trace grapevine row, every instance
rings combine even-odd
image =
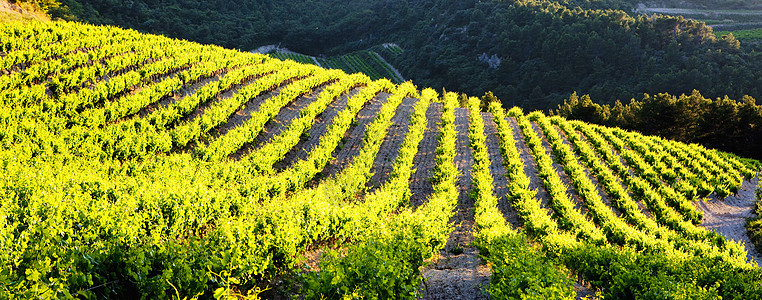
[[[537,118],[537,123],[543,131],[551,146],[556,158],[570,179],[594,220],[607,234],[609,240],[613,242],[635,246],[641,249],[665,249],[669,247],[665,244],[654,241],[652,236],[649,236],[627,225],[621,218],[617,217],[609,207],[604,204],[600,195],[597,189],[586,173],[569,146],[564,143],[561,137],[546,117],[542,116]],[[612,185],[616,182],[608,182],[608,185]],[[592,160],[588,156],[587,161]]]
[[[330,71],[318,73],[314,76],[298,81],[287,86],[276,95],[268,99],[260,105],[257,111],[252,113],[251,117],[238,126],[228,131],[224,134],[212,140],[204,147],[197,147],[196,151],[201,158],[210,161],[218,161],[233,153],[246,144],[251,143],[265,127],[266,123],[276,116],[283,107],[300,97],[311,92],[319,86],[329,83],[338,79],[342,72]]]
[[[624,153],[623,157],[627,160],[629,165],[634,169],[636,174],[645,180],[654,187],[669,205],[682,215],[684,220],[692,222],[697,225],[701,223],[703,215],[684,194],[677,191],[667,182],[662,181],[662,177],[670,177],[673,175],[665,175],[668,171],[664,165],[660,163],[660,159],[642,144],[637,142],[633,139],[624,139],[631,150]],[[622,136],[614,132],[620,139]]]
[[[309,130],[314,123],[317,116],[325,110],[332,101],[341,95],[346,93],[351,89],[361,85],[367,85],[370,81],[366,76],[359,74],[354,75],[344,75],[335,83],[329,86],[318,95],[316,100],[299,112],[299,117],[294,120],[278,135],[274,137],[256,150],[246,156],[246,161],[250,162],[250,166],[257,174],[264,173],[272,173],[274,164],[285,156],[299,141],[302,135]]]
[[[730,242],[720,235],[711,231],[707,231],[695,226],[691,223],[682,221],[676,212],[665,205],[659,194],[654,191],[646,181],[636,176],[631,175],[628,170],[622,163],[619,157],[613,155],[613,150],[600,134],[595,129],[593,125],[589,125],[578,122],[572,122],[574,127],[582,132],[588,141],[595,146],[595,151],[604,158],[611,168],[619,177],[622,182],[626,184],[633,197],[644,202],[655,216],[658,222],[680,233],[689,239],[697,241],[707,241],[704,247],[708,248],[712,245],[716,245],[728,252],[728,257],[738,260],[745,261],[745,249],[736,243]]]
[[[79,115],[75,120],[79,124],[89,127],[93,127],[115,121],[119,119],[136,113],[146,106],[152,104],[190,84],[191,83],[212,76],[225,68],[234,68],[246,63],[246,60],[221,60],[216,59],[208,61],[202,62],[176,74],[173,77],[167,78],[143,88],[135,93],[127,95],[115,101],[106,102],[103,107],[88,110]]]
[[[476,243],[492,265],[489,292],[493,298],[501,299],[514,297],[519,298],[531,295],[545,297],[571,299],[576,294],[573,288],[572,281],[563,270],[558,269],[549,259],[528,244],[526,237],[513,231],[497,207],[498,201],[493,192],[493,178],[489,170],[490,163],[484,130],[484,120],[480,111],[480,99],[471,97],[469,101],[470,119],[469,137],[473,151],[474,161],[472,168],[473,190],[470,195],[474,200],[475,230]]]
[[[457,203],[458,191],[455,185],[459,177],[457,168],[454,164],[456,135],[454,123],[455,117],[454,111],[457,103],[457,95],[453,93],[444,94],[444,108],[442,116],[442,123],[436,151],[436,166],[432,181],[434,191],[423,206],[414,211],[408,209],[401,212],[381,227],[373,229],[369,236],[348,249],[346,255],[340,258],[333,256],[321,263],[321,268],[326,270],[311,279],[308,297],[331,297],[336,298],[358,293],[363,297],[393,298],[414,298],[423,279],[418,270],[426,260],[443,247],[451,230],[447,223],[450,218]],[[348,278],[342,274],[355,274]],[[386,282],[381,287],[377,282]]]
[[[517,117],[518,123],[524,135],[525,140],[535,158],[538,168],[538,175],[543,181],[543,185],[550,195],[549,203],[556,213],[559,222],[562,228],[569,230],[582,239],[588,240],[595,244],[605,244],[606,238],[602,231],[598,228],[580,212],[576,210],[574,204],[567,193],[567,188],[553,165],[553,162],[535,131],[529,119],[536,119],[539,114],[533,114],[528,118],[522,115]]]
[[[512,128],[509,124],[503,108],[497,103],[492,103],[489,108],[497,127],[501,154],[504,160],[503,164],[507,171],[508,181],[508,198],[521,217],[529,233],[539,238],[560,236],[558,225],[549,215],[547,211],[543,208],[536,197],[537,191],[529,188],[530,183],[530,179],[524,170],[524,161],[521,159]],[[516,117],[523,114],[519,109],[515,108],[510,111],[511,116]],[[575,238],[569,236],[570,240]]]
[[[229,68],[241,63],[252,62],[256,64],[231,70],[218,80],[210,82],[198,88],[195,92],[169,104],[158,108],[144,118],[131,118],[115,124],[107,124],[104,128],[92,129],[86,126],[74,126],[69,131],[68,142],[82,145],[76,148],[84,148],[80,155],[95,155],[100,152],[93,150],[94,145],[99,145],[105,151],[104,155],[120,158],[140,157],[149,153],[170,151],[173,147],[172,130],[175,124],[191,113],[199,106],[211,100],[224,91],[253,77],[271,73],[282,65],[273,60],[263,63],[245,60],[229,60]],[[263,89],[270,88],[287,78],[287,76],[265,78],[271,86],[262,86]],[[164,95],[159,91],[145,96],[153,100]],[[89,121],[83,118],[80,122],[89,125],[100,123],[102,121]],[[191,126],[187,122],[184,126]]]
[[[313,67],[304,67],[283,70],[273,75],[262,78],[237,90],[234,95],[216,102],[205,110],[203,115],[180,124],[172,129],[170,133],[174,147],[185,147],[191,140],[195,140],[208,131],[225,123],[231,115],[249,100],[254,98],[290,79],[304,77],[316,74],[318,70]]]
[[[269,199],[289,191],[299,190],[317,174],[330,161],[332,152],[336,148],[353,121],[356,115],[364,105],[382,91],[390,89],[392,85],[389,81],[375,81],[362,90],[348,101],[347,108],[343,110],[337,115],[325,134],[321,137],[320,142],[308,155],[305,159],[299,161],[277,174],[255,176],[251,183],[241,187],[242,194],[260,199]],[[398,107],[394,103],[387,101],[383,106],[392,105]]]
[[[437,94],[427,89],[419,102],[410,122],[413,135],[408,137],[402,148],[408,150],[399,153],[394,174],[377,193],[366,196],[365,201],[354,205],[340,202],[347,197],[353,196],[370,177],[368,165],[373,163],[375,155],[359,155],[353,163],[338,175],[319,184],[316,188],[298,191],[287,200],[275,199],[256,211],[258,216],[282,216],[286,218],[273,218],[261,219],[275,232],[283,232],[288,234],[274,236],[272,255],[276,257],[285,257],[289,261],[307,247],[324,239],[338,236],[357,237],[358,231],[369,227],[370,223],[380,221],[379,217],[389,213],[404,200],[410,171],[406,166],[412,165],[412,159],[426,125],[425,112],[431,100]],[[394,111],[390,109],[379,113],[377,120],[368,127],[372,128],[363,145],[363,153],[377,153],[378,145],[386,134],[385,129]],[[346,184],[346,181],[358,181],[358,172],[348,171],[353,169],[365,171],[360,184]],[[405,96],[412,84],[405,88],[398,88],[401,96]]]
[[[692,254],[706,256],[718,256],[731,260],[738,260],[740,256],[735,256],[740,247],[725,247],[735,249],[730,251],[730,255],[723,254],[724,249],[706,244],[701,241],[694,241],[687,239],[675,232],[660,226],[655,222],[643,214],[611,170],[607,167],[605,162],[601,161],[587,143],[583,142],[579,133],[569,124],[561,119],[556,117],[550,121],[559,126],[576,149],[577,153],[597,177],[601,185],[609,195],[613,205],[619,209],[628,223],[640,230],[628,233],[627,239],[640,240],[636,245],[652,251],[672,249],[672,247],[659,240],[665,240],[672,244],[674,248]],[[591,137],[591,132],[584,128],[580,131],[586,132],[589,140]],[[609,212],[609,218],[615,217]],[[598,139],[598,136],[592,136],[593,139]]]

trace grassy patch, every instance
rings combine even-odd
[[[574,283],[565,268],[559,268],[555,261],[538,248],[533,247],[523,234],[507,235],[496,238],[488,247],[490,255],[486,259],[492,266],[492,274],[488,291],[493,299],[573,299],[575,294]]]
[[[741,41],[762,41],[762,28],[757,28],[755,29],[742,30],[728,31],[715,31],[715,35],[719,37],[732,33],[735,38]]]

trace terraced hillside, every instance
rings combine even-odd
[[[289,59],[297,62],[317,65],[324,68],[335,69],[340,69],[350,73],[361,73],[365,74],[374,80],[385,78],[399,84],[405,82],[400,73],[376,52],[368,50],[352,52],[348,54],[324,58],[320,58],[292,52],[277,51],[277,50],[268,55],[283,60]],[[379,46],[378,49],[393,49],[387,51],[401,51],[400,47],[387,47]]]
[[[479,112],[479,100],[471,97],[468,108],[457,108],[458,95],[419,88],[408,82],[400,84],[289,61],[107,27],[55,22],[0,25],[0,127],[0,250],[1,298],[68,298],[72,297],[157,298],[289,297],[470,298],[515,296],[552,298],[571,297],[596,289],[613,298],[690,295],[695,297],[756,298],[762,294],[756,251],[705,227],[706,195],[718,206],[726,195],[744,195],[757,170],[723,153],[634,133],[499,107],[494,102],[487,112]],[[752,200],[742,197],[729,204],[744,208]]]

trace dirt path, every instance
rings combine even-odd
[[[524,140],[524,136],[515,118],[507,117],[509,125],[513,128],[513,132],[520,158],[523,161],[525,174],[529,177],[530,181],[529,188],[537,191],[536,198],[541,201],[541,205],[545,210],[548,215],[551,215],[551,209],[548,203],[550,196],[544,187],[541,180],[538,175],[537,165],[530,149]]]
[[[410,117],[418,100],[411,98],[405,98],[398,108],[386,135],[379,151],[374,161],[371,171],[373,174],[371,180],[365,185],[371,188],[368,193],[372,192],[376,188],[380,187],[388,178],[391,174],[396,159],[399,154],[399,150],[409,130]]]
[[[720,24],[706,25],[716,31],[717,31],[725,29],[729,30],[738,29],[744,29],[744,27],[762,27],[762,22],[739,22],[735,23],[728,23]],[[744,39],[743,43],[750,43],[754,44],[759,42],[753,41],[745,41]]]
[[[152,103],[142,108],[139,112],[135,114],[139,117],[146,117],[159,108],[163,108],[175,102],[191,95],[195,93],[199,89],[209,83],[219,81],[220,78],[223,77],[226,71],[221,74],[200,80],[193,83],[189,85],[185,86],[179,91],[175,93],[168,97],[164,97],[157,102]]]
[[[354,89],[338,98],[333,101],[322,113],[317,116],[313,125],[307,132],[304,138],[301,139],[294,148],[285,155],[275,166],[278,169],[284,169],[300,160],[306,159],[307,155],[319,144],[320,137],[324,135],[340,111],[346,110],[348,100],[359,92],[363,87]]]
[[[382,62],[388,66],[390,70],[392,70],[399,80],[404,81],[404,78],[400,72],[391,64],[380,55],[374,51],[371,51],[375,56],[379,58]]]
[[[412,176],[410,186],[411,193],[410,202],[413,207],[419,207],[433,191],[429,178],[431,178],[433,174],[435,151],[438,142],[437,138],[440,128],[443,106],[441,103],[432,103],[426,111],[426,117],[428,121],[425,132],[413,161],[416,171]]]
[[[742,186],[737,195],[733,195],[723,199],[718,199],[715,194],[712,194],[709,199],[696,202],[697,207],[705,213],[701,225],[706,228],[722,234],[728,239],[744,243],[747,253],[748,260],[755,260],[760,267],[762,267],[762,256],[757,252],[748,236],[745,226],[746,219],[755,216],[753,212],[755,197],[754,192],[760,177],[756,177],[749,181],[745,181]]]
[[[675,15],[702,15],[706,17],[716,17],[737,15],[738,16],[762,16],[762,10],[733,10],[711,9],[674,8],[660,7],[647,7],[641,3],[635,11],[636,13],[653,13]]]
[[[283,132],[291,123],[295,119],[299,116],[301,111],[316,100],[319,94],[325,89],[326,85],[322,85],[299,97],[282,108],[276,116],[265,124],[263,129],[252,142],[244,146],[231,156],[238,159],[254,150],[259,148],[264,144]],[[246,117],[242,122],[250,118],[252,111]]]
[[[352,162],[354,158],[360,153],[365,135],[365,127],[375,120],[380,109],[387,99],[389,94],[384,93],[378,95],[368,102],[358,113],[354,121],[355,125],[349,128],[344,136],[343,142],[336,148],[332,154],[333,159],[324,168],[323,173],[328,177],[332,176],[338,173]]]
[[[420,299],[488,299],[485,290],[489,282],[491,272],[489,268],[481,263],[478,250],[470,245],[473,240],[474,212],[473,211],[474,203],[469,194],[471,187],[471,166],[473,162],[473,158],[468,137],[469,113],[468,109],[456,108],[455,113],[455,127],[458,132],[456,144],[457,151],[454,161],[460,173],[460,178],[458,184],[459,192],[457,212],[450,221],[454,228],[444,249],[440,251],[440,258],[426,268],[423,272],[426,282],[424,289],[421,294]]]
[[[518,213],[512,206],[507,196],[508,191],[507,184],[508,184],[507,171],[503,164],[504,160],[500,152],[499,143],[499,138],[497,134],[497,127],[493,119],[492,113],[482,113],[485,129],[486,143],[490,161],[490,172],[493,177],[493,193],[498,200],[498,207],[504,217],[509,223],[513,229],[519,229],[523,228],[523,224],[520,220]]]

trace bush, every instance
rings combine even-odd
[[[492,275],[489,290],[488,290],[493,299],[573,299],[576,295],[573,284],[566,271],[557,267],[550,258],[531,246],[523,234],[505,235],[494,239],[488,247],[490,255],[487,259],[492,265]]]
[[[758,268],[738,267],[726,262],[715,259],[699,257],[682,258],[663,253],[647,253],[607,246],[603,247],[584,245],[567,252],[562,257],[564,264],[597,288],[602,289],[604,298],[622,299],[762,299],[762,286],[758,285],[762,277],[762,271]]]
[[[417,240],[409,238],[391,239],[378,238],[362,242],[349,248],[347,253],[342,256],[336,251],[329,251],[320,263],[320,271],[307,274],[306,283],[307,299],[317,299],[326,298],[330,299],[351,298],[374,299],[413,299],[423,279],[417,267],[423,264],[421,245]]]

